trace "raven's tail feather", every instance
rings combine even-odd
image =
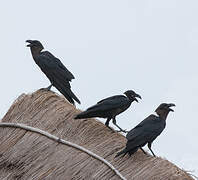
[[[85,112],[82,112],[75,117],[74,119],[82,119],[95,117],[93,113],[88,111],[83,111]]]
[[[76,97],[76,95],[70,90],[72,89],[67,89],[67,94],[74,99],[77,103],[81,104],[80,100]]]
[[[80,104],[80,101],[76,96],[71,90],[69,82],[64,83],[66,84],[61,84],[61,81],[60,83],[58,80],[52,84],[64,95],[64,96],[70,103],[75,104],[74,101],[74,100]]]
[[[115,158],[123,154],[124,154],[123,157],[124,157],[128,152],[130,156],[134,154],[136,151],[137,153],[137,151],[139,147],[134,147],[133,149],[129,150],[126,149],[126,148],[123,150],[117,153],[117,156],[116,154]]]

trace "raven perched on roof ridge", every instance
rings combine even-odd
[[[121,130],[119,131],[126,132],[117,125],[115,117],[119,114],[123,112],[130,107],[131,103],[134,101],[138,102],[139,101],[135,98],[137,97],[141,99],[141,96],[137,94],[133,91],[131,90],[129,90],[123,93],[127,96],[121,95],[117,95],[109,97],[98,102],[96,105],[92,106],[85,111],[77,115],[74,119],[78,119],[91,118],[96,117],[107,118],[105,125],[112,130],[109,126],[109,123],[112,118],[113,120],[113,124]]]
[[[30,43],[26,46],[29,47],[30,47],[31,53],[33,58],[35,62],[40,68],[42,72],[46,75],[49,80],[50,80],[51,84],[49,87],[43,89],[45,89],[50,90],[52,86],[55,86],[65,97],[70,103],[74,104],[74,100],[80,104],[80,101],[76,96],[71,90],[70,81],[75,78],[74,77],[72,73],[63,65],[61,61],[48,51],[42,51],[44,48],[42,44],[37,40],[28,40],[25,42]]]
[[[120,156],[121,154],[126,155],[128,152],[130,156],[136,152],[139,148],[146,154],[144,150],[141,148],[144,146],[148,143],[148,147],[155,158],[155,155],[151,148],[152,143],[161,133],[164,129],[166,125],[166,119],[170,111],[174,112],[172,111],[175,111],[169,107],[172,107],[176,105],[172,103],[169,104],[165,103],[161,103],[155,111],[156,112],[158,116],[157,116],[153,114],[149,116],[137,125],[136,127],[129,131],[126,137],[128,141],[127,141],[125,149],[117,153],[116,157]]]

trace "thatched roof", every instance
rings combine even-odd
[[[188,174],[168,161],[158,157],[155,158],[149,155],[145,155],[139,151],[131,157],[127,156],[120,158],[114,159],[115,154],[125,146],[126,141],[125,137],[117,133],[113,133],[100,122],[94,119],[82,120],[73,120],[74,115],[80,111],[70,104],[62,97],[50,92],[42,91],[38,91],[32,94],[21,95],[13,104],[1,122],[14,122],[26,124],[30,126],[39,128],[61,138],[72,142],[84,147],[109,161],[113,166],[117,168],[126,179],[138,179],[142,180],[159,179],[165,180],[170,179],[189,180],[193,179]],[[85,179],[120,179],[109,167],[85,153],[69,146],[59,143],[39,134],[21,129],[17,128],[4,127],[0,127],[0,179],[41,179],[54,179],[58,180],[64,179],[68,180]]]

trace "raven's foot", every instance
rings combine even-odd
[[[140,149],[145,155],[148,155],[148,153],[144,151],[144,150],[141,146]]]
[[[127,131],[122,129],[121,127],[116,124],[116,119],[114,117],[113,122],[113,124],[120,130],[116,132],[122,132],[127,133]]]
[[[38,90],[45,91],[51,91],[47,88],[41,88]]]
[[[115,130],[108,126],[107,127],[112,131],[110,132],[115,133]]]
[[[121,129],[116,131],[117,132],[119,132],[128,133],[129,131]]]
[[[50,91],[50,90],[52,86],[52,84],[46,88],[41,88],[40,90],[46,91]]]

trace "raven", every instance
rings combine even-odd
[[[65,97],[70,103],[74,104],[74,100],[80,104],[80,101],[71,90],[70,81],[75,78],[74,77],[72,73],[63,65],[61,61],[48,51],[42,51],[44,48],[42,44],[37,40],[28,40],[25,42],[30,43],[26,46],[29,47],[30,47],[32,56],[35,62],[40,68],[42,72],[46,75],[49,80],[50,80],[51,84],[49,87],[42,89],[50,90],[52,86],[55,86]]]
[[[134,101],[138,102],[139,101],[135,98],[137,97],[141,99],[141,96],[137,94],[133,91],[131,90],[129,90],[123,93],[127,96],[121,95],[117,95],[109,97],[98,102],[96,105],[92,106],[85,111],[77,115],[74,119],[80,119],[96,117],[107,118],[105,125],[112,130],[109,126],[109,123],[112,118],[113,120],[113,124],[119,128],[121,132],[127,132],[122,129],[116,124],[116,116],[121,113],[123,112],[130,107],[131,103]]]
[[[152,150],[151,147],[152,143],[161,133],[164,129],[166,125],[166,119],[170,111],[173,111],[173,109],[169,108],[176,105],[171,103],[170,104],[164,103],[163,103],[158,106],[158,108],[154,111],[156,112],[158,116],[152,114],[145,119],[134,128],[128,132],[127,136],[126,134],[127,141],[125,149],[119,152],[115,157],[117,157],[121,155],[122,154],[126,155],[128,152],[130,156],[136,152],[139,148],[146,154],[142,147],[146,145],[148,142],[148,147],[155,158],[155,155]]]

